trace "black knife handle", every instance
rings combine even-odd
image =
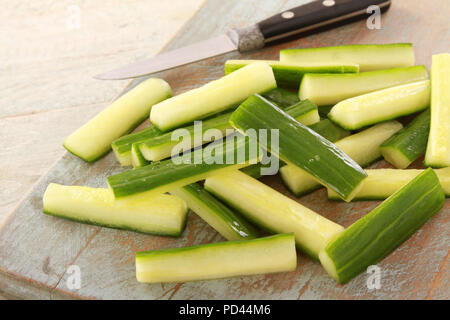
[[[240,52],[249,51],[262,48],[267,43],[303,33],[310,33],[331,26],[341,25],[357,19],[368,17],[367,8],[372,5],[378,5],[382,12],[386,11],[391,4],[391,0],[316,0],[273,16],[254,25],[241,29],[234,29],[229,32],[229,36],[237,45]]]
[[[264,37],[266,43],[293,35],[299,33],[312,30],[332,23],[340,21],[344,22],[349,19],[358,16],[365,17],[367,14],[367,8],[372,5],[378,5],[379,8],[389,6],[391,1],[387,0],[317,0],[295,8],[280,13],[258,23],[259,28]]]

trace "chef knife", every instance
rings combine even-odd
[[[280,13],[258,23],[241,29],[233,29],[225,34],[161,54],[149,59],[141,61],[94,76],[98,79],[122,79],[133,78],[147,75],[234,51],[245,52],[260,49],[267,44],[306,32],[310,33],[325,27],[345,24],[356,19],[367,17],[367,8],[372,5],[377,5],[381,11],[388,10],[392,0],[317,0]]]

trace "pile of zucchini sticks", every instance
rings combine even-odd
[[[450,53],[432,56],[431,80],[425,66],[416,66],[412,44],[379,45],[348,45],[332,47],[281,50],[279,61],[255,60],[230,60],[225,63],[225,76],[197,88],[172,97],[170,85],[162,79],[145,79],[64,140],[64,147],[74,155],[88,162],[96,161],[112,149],[120,165],[133,167],[107,178],[108,189],[50,184],[44,194],[43,205],[46,214],[80,222],[156,235],[180,237],[185,227],[189,209],[193,211],[228,241],[188,247],[136,252],[136,275],[139,282],[181,282],[296,270],[298,249],[318,261],[338,283],[346,283],[391,253],[442,208],[450,191]],[[378,207],[346,228],[322,216],[258,180],[276,161],[284,185],[298,198],[326,186],[329,199],[335,201],[382,200]],[[382,157],[392,165],[392,169],[363,169]],[[424,154],[425,169],[406,169]],[[139,131],[128,134],[149,117],[151,125]]]

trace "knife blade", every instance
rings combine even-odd
[[[309,33],[325,28],[338,26],[368,16],[367,10],[368,6],[377,5],[383,13],[390,7],[391,0],[316,0],[273,16],[256,24],[240,29],[232,29],[225,34],[155,56],[155,57],[134,63],[94,76],[94,78],[105,80],[115,80],[133,78],[151,74],[220,55],[234,51],[245,52],[263,48],[266,44],[304,33]]]

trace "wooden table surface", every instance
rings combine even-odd
[[[9,211],[53,161],[57,162],[17,207],[0,230],[0,290],[14,296],[26,298],[235,298],[301,299],[320,298],[419,298],[449,299],[448,234],[450,206],[448,199],[444,210],[378,266],[383,270],[382,288],[378,290],[368,290],[365,284],[364,274],[345,286],[336,285],[318,264],[300,254],[298,270],[292,273],[170,285],[142,285],[135,281],[133,256],[135,251],[163,247],[181,246],[223,240],[219,235],[195,215],[191,214],[187,229],[181,239],[154,237],[74,223],[42,215],[42,195],[48,182],[105,186],[105,176],[121,170],[111,154],[91,166],[64,152],[60,144],[64,137],[106,105],[125,86],[124,82],[102,82],[91,80],[90,75],[131,60],[154,54],[164,41],[180,27],[189,14],[200,8],[164,49],[170,49],[219,34],[230,27],[240,27],[306,1],[219,1],[179,1],[169,9],[156,1],[122,1],[120,10],[113,7],[112,1],[80,2],[82,22],[81,29],[58,30],[58,42],[53,45],[55,21],[62,23],[60,15],[75,12],[56,1],[46,1],[55,13],[50,15],[36,6],[19,10],[11,3],[7,9],[16,12],[8,29],[0,36],[11,44],[14,40],[13,33],[27,14],[37,19],[27,19],[27,27],[32,28],[39,26],[38,17],[47,21],[47,26],[40,29],[42,49],[38,52],[8,53],[11,58],[5,68],[8,79],[2,79],[2,108],[0,112],[0,131],[3,138],[0,153],[2,183],[9,187],[0,194],[0,207],[3,212]],[[244,57],[278,59],[278,49],[289,47],[307,47],[353,43],[414,42],[416,49],[417,63],[429,67],[432,53],[450,52],[449,3],[440,1],[394,0],[391,10],[382,17],[382,30],[368,30],[364,21],[253,53]],[[224,61],[239,54],[229,54],[159,74],[179,93],[221,76]],[[375,206],[377,202],[364,202],[348,204],[328,203],[324,191],[320,190],[298,201],[346,227]],[[82,271],[82,288],[70,291],[66,284],[68,266],[76,264]],[[285,193],[278,179],[269,179],[268,183]],[[72,52],[77,40],[85,45],[79,52]],[[24,31],[22,35],[31,43],[35,40]],[[131,42],[130,30],[139,31]],[[71,34],[95,32],[93,36]],[[145,11],[161,13],[151,17]],[[374,166],[382,167],[387,165],[382,161]],[[91,27],[82,31],[85,22]]]
[[[91,78],[96,74],[138,59],[154,55],[173,38],[178,31],[202,5],[205,0],[174,0],[170,1],[148,0],[130,0],[122,1],[108,0],[80,1],[37,0],[33,1],[8,1],[3,3],[0,12],[0,106],[0,182],[4,187],[0,193],[0,224],[36,182],[65,152],[61,145],[64,138],[98,112],[121,92],[130,81],[101,81]]]
[[[169,1],[149,0],[98,0],[82,1],[36,0],[32,1],[4,1],[0,15],[0,124],[0,182],[4,187],[0,193],[0,225],[26,195],[37,181],[66,152],[61,146],[64,138],[102,109],[123,90],[130,81],[101,81],[93,79],[93,75],[136,60],[156,54],[166,45],[203,4],[204,0],[173,0]]]

